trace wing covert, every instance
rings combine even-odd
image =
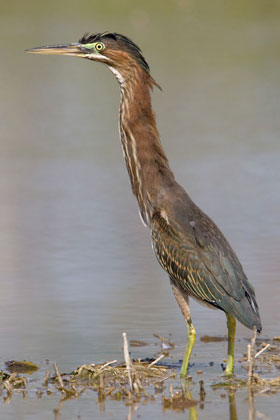
[[[211,241],[211,230],[204,236],[201,228],[196,221],[189,223],[190,229],[182,230],[182,226],[173,221],[167,220],[158,211],[155,212],[151,222],[151,231],[154,251],[160,264],[164,268],[175,283],[181,288],[194,297],[226,310],[231,306],[230,297],[239,303],[245,296],[245,292],[248,288],[248,293],[254,296],[254,292],[252,287],[247,280],[245,275],[239,262],[223,235],[218,231],[221,236]],[[241,279],[244,277],[246,283],[244,286]],[[223,247],[218,246],[221,239]]]

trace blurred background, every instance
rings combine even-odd
[[[164,90],[153,92],[153,103],[163,144],[177,178],[198,205],[217,223],[233,246],[255,288],[263,322],[263,338],[279,335],[280,264],[279,260],[280,208],[279,175],[280,144],[279,140],[280,64],[280,3],[276,0],[222,1],[218,0],[128,1],[52,1],[45,2],[11,0],[0,4],[1,73],[0,82],[0,257],[1,359],[56,360],[63,370],[70,370],[80,363],[122,358],[122,332],[126,331],[130,339],[143,339],[151,346],[132,350],[135,357],[152,356],[155,352],[153,332],[172,337],[176,345],[173,355],[175,362],[182,357],[186,339],[185,324],[171,291],[168,278],[157,263],[152,253],[149,235],[140,222],[136,200],[132,195],[121,150],[118,131],[119,88],[113,76],[103,65],[70,57],[30,56],[23,51],[28,48],[54,43],[75,42],[86,32],[115,31],[129,36],[140,46],[151,68],[152,75]],[[208,345],[199,345],[199,337],[205,334],[223,336],[226,332],[225,318],[221,312],[211,311],[192,302],[192,318],[198,334],[198,343],[194,350],[193,361],[202,362],[211,359],[218,363],[226,356],[226,343]],[[239,324],[238,337],[250,337],[251,332]],[[246,345],[242,341],[237,343],[237,354],[244,352]]]

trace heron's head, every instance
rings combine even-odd
[[[85,58],[94,61],[98,61],[107,64],[116,75],[120,83],[123,81],[128,79],[132,71],[142,71],[151,78],[154,84],[156,84],[150,76],[150,69],[139,47],[127,37],[117,33],[104,32],[91,35],[86,34],[80,39],[78,43],[62,44],[34,48],[27,50],[27,52],[40,54],[63,55],[67,55]]]

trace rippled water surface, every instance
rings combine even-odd
[[[172,295],[167,275],[161,270],[152,253],[149,235],[140,222],[136,202],[131,192],[118,138],[118,121],[119,89],[110,72],[101,65],[73,58],[29,56],[23,52],[25,48],[60,42],[74,42],[86,31],[114,30],[130,36],[140,45],[163,92],[154,92],[154,103],[163,144],[177,178],[200,207],[211,216],[230,240],[256,290],[262,318],[264,339],[279,335],[280,259],[279,106],[280,85],[279,80],[280,9],[277,1],[215,2],[200,1],[144,2],[138,5],[124,0],[119,3],[111,1],[102,6],[99,2],[49,2],[45,4],[29,0],[1,5],[0,24],[1,41],[0,154],[0,308],[1,312],[0,363],[13,359],[27,359],[42,365],[42,372],[36,376],[42,378],[45,358],[57,362],[62,371],[70,371],[81,363],[122,360],[122,332],[126,331],[130,339],[145,340],[149,346],[131,349],[134,357],[152,357],[159,350],[153,332],[170,337],[176,343],[170,361],[175,364],[182,357],[186,339],[184,321]],[[198,368],[214,361],[214,367],[205,370],[204,381],[209,384],[222,373],[219,366],[226,354],[226,342],[204,344],[198,339],[205,334],[222,336],[227,333],[224,315],[218,311],[211,311],[192,302],[192,316],[197,332],[197,340],[192,359]],[[25,402],[17,397],[1,408],[5,419],[20,418],[52,418],[59,396],[39,399],[31,393]],[[61,418],[90,418],[95,415],[101,418],[124,418],[129,410],[121,403],[108,403],[105,412],[100,413],[92,394],[86,392],[80,400],[66,401],[61,412]],[[203,410],[198,408],[198,418],[229,418],[229,401],[209,388]],[[146,418],[185,418],[187,413],[161,413],[161,404],[139,405],[136,415]],[[258,412],[270,419],[277,418],[278,394],[268,399],[260,395],[255,401]],[[236,393],[238,420],[248,417],[247,390]],[[245,352],[250,331],[238,324],[237,358]]]

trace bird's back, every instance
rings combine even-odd
[[[172,281],[182,290],[200,301],[230,313],[243,324],[249,328],[256,326],[259,333],[262,328],[253,286],[249,282],[235,253],[222,233],[212,220],[196,206],[180,185],[176,184],[163,197],[154,213],[151,223],[151,230],[154,250],[158,260],[162,266],[168,273]]]

